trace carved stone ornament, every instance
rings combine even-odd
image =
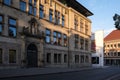
[[[39,30],[39,25],[38,21],[34,18],[31,18],[29,22],[28,20],[29,26],[27,27],[24,26],[23,29],[23,34],[27,36],[41,39],[44,39],[45,35],[44,36],[44,32]]]

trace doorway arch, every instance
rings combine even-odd
[[[37,67],[38,65],[38,52],[37,48],[35,44],[29,44],[27,48],[27,67]]]

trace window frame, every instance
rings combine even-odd
[[[20,1],[20,10],[26,12],[27,5],[25,1],[21,0]],[[24,3],[24,7],[25,9],[26,10],[22,9],[21,5],[22,7]]]
[[[3,0],[3,3],[6,5],[11,6],[12,4],[12,0]]]
[[[0,14],[1,18],[2,16],[2,21],[0,21],[1,29],[0,34],[1,36],[4,28],[4,19],[3,15]]]
[[[0,49],[0,64],[4,63],[3,62],[3,51],[1,47]]]
[[[65,24],[65,17],[66,16],[62,15],[62,25],[64,28]]]
[[[47,63],[51,63],[51,53],[47,53],[46,56],[46,61]]]
[[[49,21],[52,22],[53,22],[53,10],[51,9],[49,9]]]
[[[77,34],[74,35],[75,37],[74,36],[75,40],[75,48],[78,49],[79,45],[78,47],[79,43],[79,35]]]
[[[55,31],[53,33],[53,43],[54,45],[58,45],[61,46],[62,44],[62,33]]]
[[[39,16],[40,18],[44,18],[44,6],[40,4],[39,9]]]
[[[79,63],[80,60],[78,59],[80,59],[79,56],[80,55],[75,55],[75,63]]]
[[[16,64],[17,60],[17,56],[16,58],[17,54],[16,51],[17,53],[17,51],[13,49],[9,49],[9,62],[11,64]],[[13,53],[10,53],[10,51],[16,52],[15,53],[13,57]],[[12,57],[12,58],[11,59],[11,57]],[[14,60],[13,61],[13,59],[14,59]]]
[[[16,38],[17,37],[17,19],[11,17],[9,17],[9,19],[8,19],[8,35],[10,37]],[[10,28],[15,28],[16,29],[16,32],[14,37],[14,31],[12,35],[10,35]],[[10,18],[11,20],[15,20],[16,21],[16,25],[14,25],[10,23]],[[13,36],[12,36],[13,35]]]
[[[68,45],[68,41],[67,36],[66,34],[63,34],[64,46],[65,47],[69,46]]]
[[[49,35],[46,31],[46,39],[47,39],[48,36],[50,39],[50,41],[48,43],[47,40],[44,41],[49,44],[51,43],[51,30],[49,29],[47,29],[45,30],[50,32],[50,33]]]
[[[56,25],[60,25],[60,12],[56,10],[55,11],[55,23]]]
[[[74,28],[77,32],[78,28],[78,19],[76,17],[74,20]]]

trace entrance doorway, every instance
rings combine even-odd
[[[37,48],[35,44],[30,44],[29,46],[28,44],[27,51],[27,67],[37,67],[38,65],[38,52]]]

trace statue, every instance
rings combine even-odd
[[[113,16],[113,20],[115,21],[115,24],[114,24],[117,29],[120,30],[120,15],[116,14]]]

